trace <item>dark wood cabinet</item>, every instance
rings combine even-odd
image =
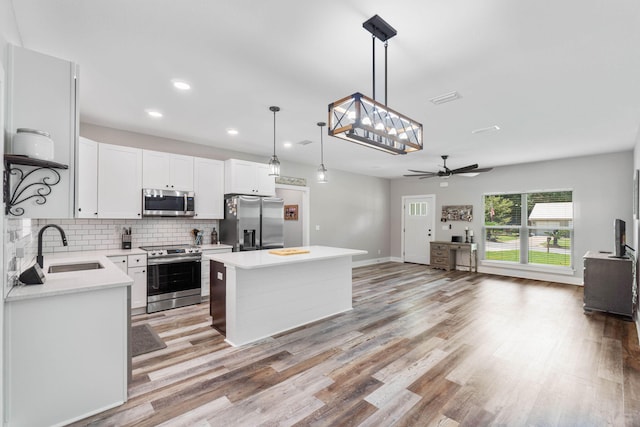
[[[590,251],[584,255],[584,273],[583,277],[584,287],[584,311],[589,312],[595,310],[633,317],[633,290],[636,279],[634,275],[633,262],[630,258],[614,258],[607,254]]]
[[[226,336],[226,269],[223,263],[211,260],[210,265],[210,313],[212,317],[212,327],[221,333]]]

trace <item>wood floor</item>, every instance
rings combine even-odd
[[[459,426],[640,426],[640,350],[634,323],[600,313],[582,314],[582,287],[461,272],[444,272],[420,265],[388,263],[353,269],[353,311],[239,348],[229,347],[211,327],[207,304],[134,317],[133,323],[149,323],[167,343],[168,348],[134,358],[129,400],[126,404],[80,422],[75,425],[144,426]]]

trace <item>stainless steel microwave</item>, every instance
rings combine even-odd
[[[184,216],[188,217],[195,216],[195,197],[194,192],[156,189],[142,189],[143,216],[169,216],[171,217]]]

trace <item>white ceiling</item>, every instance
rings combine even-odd
[[[277,104],[277,152],[286,175],[286,161],[319,165],[319,121],[327,121],[327,104],[357,91],[372,96],[371,36],[361,24],[377,13],[399,32],[389,41],[388,106],[424,124],[424,151],[397,157],[325,135],[325,165],[329,168],[389,178],[400,177],[407,169],[438,170],[441,154],[449,154],[448,167],[455,168],[474,163],[487,167],[632,149],[640,122],[640,2],[636,0],[422,0],[335,0],[313,1],[291,0],[91,0],[13,0],[16,20],[24,47],[77,62],[80,66],[80,113],[84,122],[252,153],[269,158],[273,143],[273,116],[267,107]],[[377,98],[383,102],[383,47],[377,42]],[[463,98],[436,107],[428,99],[456,90]],[[179,93],[170,85],[173,78],[181,78],[192,84],[190,93]],[[499,125],[500,132],[472,134],[473,129]],[[151,108],[163,111],[163,119],[150,119],[144,111]],[[225,131],[233,126],[241,133],[233,138]],[[290,149],[282,148],[285,141],[295,143]],[[306,139],[314,143],[303,146],[296,143]]]

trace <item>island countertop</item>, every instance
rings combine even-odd
[[[14,286],[6,297],[5,301],[9,302],[13,301],[90,291],[104,288],[126,286],[133,285],[133,280],[117,267],[105,256],[92,253],[85,254],[77,252],[72,255],[68,254],[62,254],[55,256],[45,256],[43,271],[45,275],[45,283],[38,285],[22,285]],[[65,264],[84,263],[98,261],[105,268],[70,272],[47,273],[49,266]]]
[[[205,255],[202,256],[211,260],[223,263],[228,266],[244,269],[253,269],[304,262],[367,254],[368,252],[364,250],[351,249],[322,246],[305,246],[294,248],[310,252],[291,255],[278,255],[269,253],[269,250],[247,251]]]

